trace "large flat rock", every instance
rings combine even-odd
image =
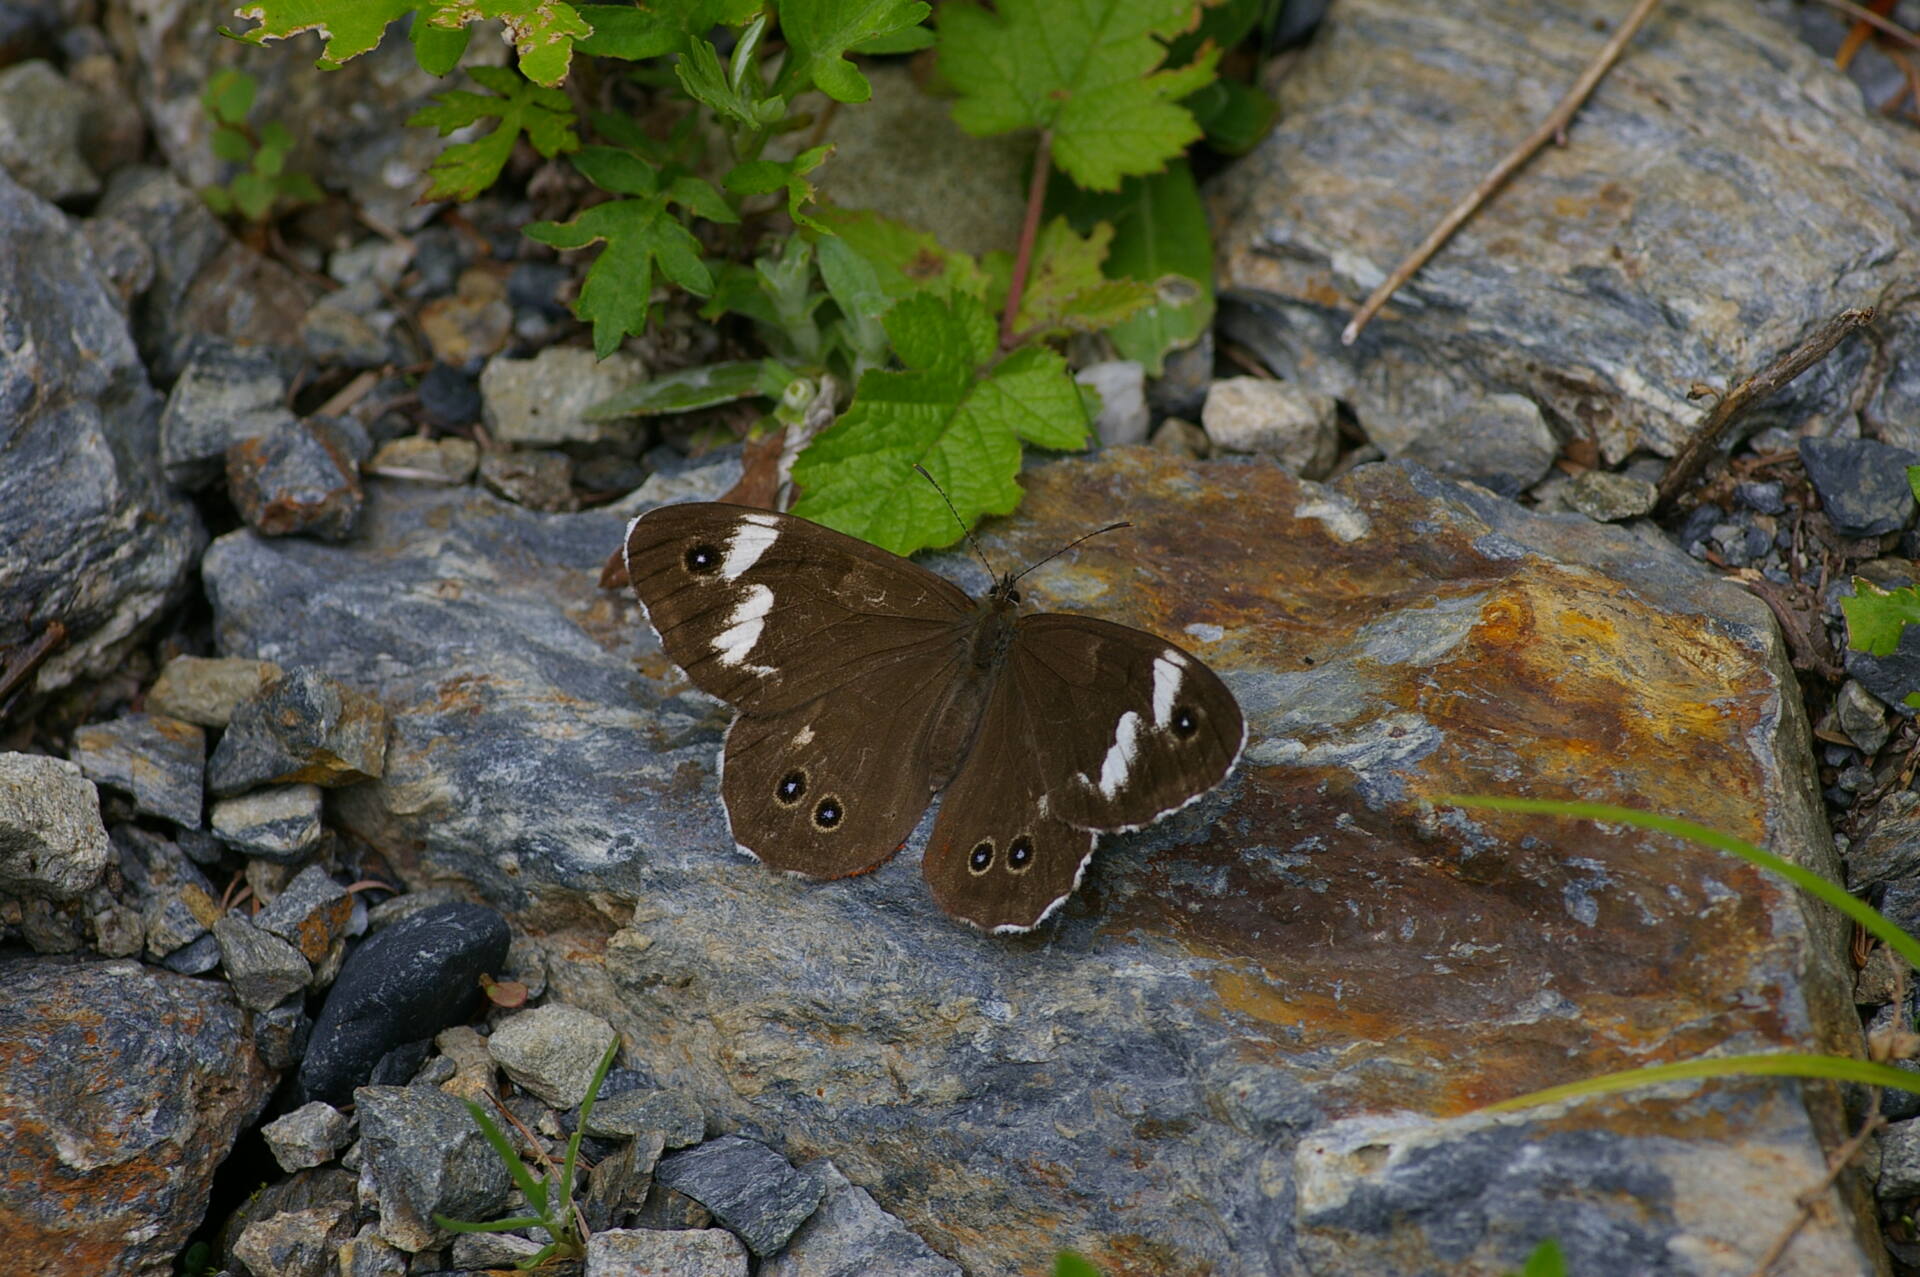
[[[659,1082],[698,1095],[719,1126],[769,1140],[797,1161],[823,1156],[970,1273],[1042,1272],[1070,1244],[1113,1273],[1500,1272],[1555,1235],[1577,1271],[1746,1272],[1819,1175],[1842,1118],[1832,1091],[1785,1080],[1734,1080],[1490,1121],[1471,1113],[1486,1102],[1604,1071],[1717,1051],[1858,1048],[1837,928],[1742,862],[1628,829],[1456,812],[1434,801],[1459,791],[1585,798],[1687,816],[1831,870],[1796,687],[1764,606],[1661,545],[1569,516],[1548,518],[1391,463],[1324,487],[1263,464],[1189,464],[1124,448],[1029,470],[1027,505],[983,538],[995,562],[1031,562],[1107,518],[1135,522],[1022,582],[1040,607],[1093,612],[1175,637],[1218,668],[1244,702],[1251,742],[1237,778],[1160,827],[1109,841],[1060,917],[1028,939],[984,937],[941,916],[918,876],[918,845],[866,877],[821,885],[774,873],[734,853],[717,801],[713,762],[728,712],[688,690],[627,598],[594,587],[624,521],[614,512],[537,516],[478,494],[372,484],[362,533],[342,546],[229,534],[204,559],[225,653],[320,667],[384,702],[395,723],[384,779],[341,791],[332,814],[424,879],[468,879],[538,939],[555,994],[613,1019]],[[1804,1232],[1778,1273],[1872,1273],[1872,1239],[1844,1195]],[[979,590],[980,565],[948,555],[932,564]]]

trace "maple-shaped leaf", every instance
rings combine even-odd
[[[349,59],[377,47],[390,23],[421,6],[419,0],[274,0],[258,0],[235,10],[236,16],[259,24],[242,32],[221,28],[223,34],[256,45],[313,31],[319,33],[325,41],[317,67],[333,70]]]
[[[669,203],[684,203],[691,188],[675,182],[662,189],[659,172],[640,158],[614,148],[589,147],[574,157],[575,166],[600,188],[628,197],[596,205],[564,223],[538,222],[524,228],[529,237],[559,249],[580,249],[602,241],[606,245],[588,272],[573,312],[593,326],[596,357],[604,358],[616,349],[623,337],[643,333],[650,307],[654,268],[687,291],[704,296],[713,289],[714,279],[700,257],[700,243],[671,212]]]
[[[994,14],[972,3],[947,3],[941,9],[940,69],[961,95],[953,109],[955,121],[981,137],[1026,128],[1051,130],[1054,162],[1080,187],[1115,190],[1123,177],[1156,172],[1202,135],[1198,124],[1180,100],[1213,80],[1219,50],[1207,49],[1185,67],[1156,71],[1166,57],[1165,41],[1192,24],[1197,12],[1194,0],[1083,0],[1074,4],[1047,3],[1043,0],[1001,0]]]
[[[991,365],[998,344],[994,319],[977,299],[962,296],[947,300],[922,292],[898,302],[886,316],[885,329],[906,370],[866,372],[846,413],[796,458],[792,477],[803,493],[793,511],[901,554],[956,541],[962,533],[940,496],[912,467],[923,464],[969,526],[981,515],[1011,512],[1022,494],[1017,481],[1022,441],[1061,450],[1083,447],[1088,427],[1084,404],[1061,356],[1041,346],[1026,347]]]
[[[921,292],[932,292],[942,296],[961,294],[986,299],[989,280],[973,257],[963,252],[946,248],[932,235],[872,211],[852,211],[823,206],[813,212],[811,224],[838,237],[873,267],[881,287],[894,300]]]
[[[789,46],[788,62],[783,66],[777,90],[799,91],[809,81],[833,99],[845,103],[865,102],[872,96],[871,84],[845,56],[852,47],[876,41],[889,48],[888,38],[918,27],[928,14],[929,5],[918,0],[784,0],[780,7],[780,24]]]
[[[721,184],[734,193],[747,196],[770,193],[785,188],[789,215],[796,225],[824,231],[826,227],[805,210],[815,197],[815,187],[806,177],[825,160],[834,148],[829,144],[804,150],[789,161],[755,160],[738,164],[724,176]]]
[[[579,143],[573,129],[575,119],[568,97],[560,90],[537,86],[509,68],[474,66],[468,73],[496,96],[454,90],[435,95],[434,104],[417,112],[407,121],[409,125],[436,127],[442,136],[490,117],[499,119],[498,127],[477,139],[447,147],[428,170],[433,181],[424,198],[470,200],[497,180],[522,132],[544,158],[578,149]]]
[[[1065,213],[1083,229],[1105,221],[1114,227],[1114,236],[1101,270],[1110,278],[1142,281],[1156,285],[1154,303],[1136,315],[1109,327],[1106,333],[1122,357],[1141,362],[1151,376],[1160,376],[1167,351],[1193,343],[1211,325],[1216,303],[1213,284],[1214,266],[1211,233],[1191,170],[1185,160],[1175,160],[1162,173],[1127,179],[1117,194],[1076,191],[1061,183]]]
[[[564,0],[426,0],[420,7],[419,20],[441,29],[456,29],[481,20],[499,20],[515,47],[521,73],[538,84],[552,88],[566,78],[575,41],[591,35],[592,27]]]
[[[1078,235],[1063,216],[1044,227],[1036,241],[1032,265],[1014,329],[1031,337],[1058,333],[1103,331],[1132,317],[1153,304],[1158,294],[1152,284],[1137,280],[1109,278],[1101,270],[1115,231],[1109,223],[1097,222],[1087,236]]]
[[[314,30],[326,39],[318,66],[330,70],[378,45],[390,23],[410,12],[416,13],[412,37],[421,66],[437,76],[448,72],[465,48],[467,24],[486,19],[499,19],[517,48],[520,70],[535,82],[551,88],[566,77],[574,42],[591,34],[593,28],[564,0],[259,0],[236,10],[236,16],[259,23],[244,32],[225,32],[254,45]]]

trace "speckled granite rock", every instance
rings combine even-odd
[[[1277,129],[1250,154],[1224,170],[1206,191],[1218,239],[1226,331],[1288,377],[1348,401],[1368,435],[1390,457],[1494,391],[1532,397],[1561,431],[1595,437],[1610,464],[1639,447],[1670,456],[1707,408],[1686,398],[1692,384],[1733,385],[1844,308],[1881,305],[1884,341],[1851,340],[1742,423],[1747,430],[1817,412],[1837,417],[1875,392],[1888,367],[1874,347],[1898,352],[1916,310],[1919,231],[1909,131],[1868,112],[1846,77],[1748,0],[1711,0],[1656,12],[1572,123],[1567,147],[1547,146],[1421,270],[1349,349],[1337,337],[1357,305],[1494,163],[1544,118],[1608,38],[1593,7],[1568,0],[1476,0],[1439,7],[1416,0],[1343,0],[1273,87],[1281,104]]]
[[[1613,800],[1702,820],[1832,873],[1795,683],[1764,606],[1671,550],[1577,516],[1531,517],[1501,499],[1389,463],[1316,486],[1264,462],[1181,463],[1149,450],[1113,449],[1028,470],[1022,513],[983,529],[995,562],[1035,562],[1101,517],[1131,517],[1132,532],[1036,570],[1021,586],[1035,603],[1143,624],[1190,645],[1226,677],[1246,708],[1252,737],[1237,780],[1163,825],[1108,843],[1058,920],[1030,939],[981,937],[938,914],[908,852],[868,876],[823,885],[773,873],[733,852],[714,793],[713,759],[728,713],[687,690],[626,597],[594,588],[624,511],[541,517],[472,491],[373,481],[360,540],[342,547],[230,534],[204,560],[224,652],[324,668],[378,696],[395,718],[384,778],[339,792],[335,818],[422,877],[462,877],[511,913],[544,955],[550,995],[608,1018],[657,1085],[695,1096],[717,1129],[768,1139],[796,1163],[824,1156],[939,1252],[971,1271],[1018,1271],[1070,1244],[1112,1274],[1313,1270],[1400,1271],[1409,1253],[1445,1276],[1516,1268],[1538,1236],[1559,1237],[1575,1271],[1610,1271],[1616,1255],[1717,1253],[1749,1268],[1824,1165],[1820,1141],[1841,1129],[1832,1092],[1784,1080],[1743,1080],[1493,1124],[1466,1116],[1478,1104],[1601,1071],[1721,1049],[1858,1049],[1840,928],[1802,915],[1795,895],[1733,860],[1627,830],[1436,808],[1440,795],[1479,791]],[[1872,1272],[1873,1235],[1843,1197],[1797,1241],[1792,1264],[1819,1277]],[[977,591],[984,571],[956,554],[930,561]],[[1544,1148],[1551,1184],[1529,1169]]]

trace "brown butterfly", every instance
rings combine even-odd
[[[625,547],[627,574],[667,653],[695,685],[740,710],[726,735],[720,788],[735,842],[769,865],[819,878],[847,877],[875,868],[901,847],[937,791],[946,789],[922,871],[943,911],[994,933],[1030,931],[1075,890],[1100,832],[1139,829],[1196,800],[1227,777],[1245,742],[1244,716],[1224,682],[1190,653],[1144,631],[1089,617],[1056,613],[1018,615],[1017,575],[1003,575],[981,600],[905,558],[798,517],[720,502],[657,507],[631,523]]]

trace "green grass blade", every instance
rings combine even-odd
[[[455,1233],[484,1233],[503,1232],[544,1225],[544,1217],[536,1216],[517,1217],[481,1223],[455,1220],[436,1213],[432,1218],[439,1227]]]
[[[543,1181],[537,1180],[512,1147],[499,1126],[474,1101],[468,1100],[464,1103],[491,1146],[506,1166],[517,1187],[521,1190],[534,1210],[544,1215],[546,1211],[546,1187]]]
[[[1876,910],[1848,893],[1843,887],[1745,841],[1694,822],[1607,804],[1483,796],[1445,796],[1434,800],[1436,805],[1552,815],[1626,825],[1680,837],[1732,854],[1780,876],[1849,917],[1896,952],[1914,968],[1920,970],[1920,943]]]
[[[1743,1076],[1780,1076],[1824,1079],[1920,1092],[1920,1074],[1864,1060],[1836,1056],[1783,1052],[1730,1056],[1708,1057],[1605,1074],[1537,1091],[1490,1105],[1478,1111],[1492,1113],[1512,1111],[1555,1102],[1615,1093],[1668,1082]]]

